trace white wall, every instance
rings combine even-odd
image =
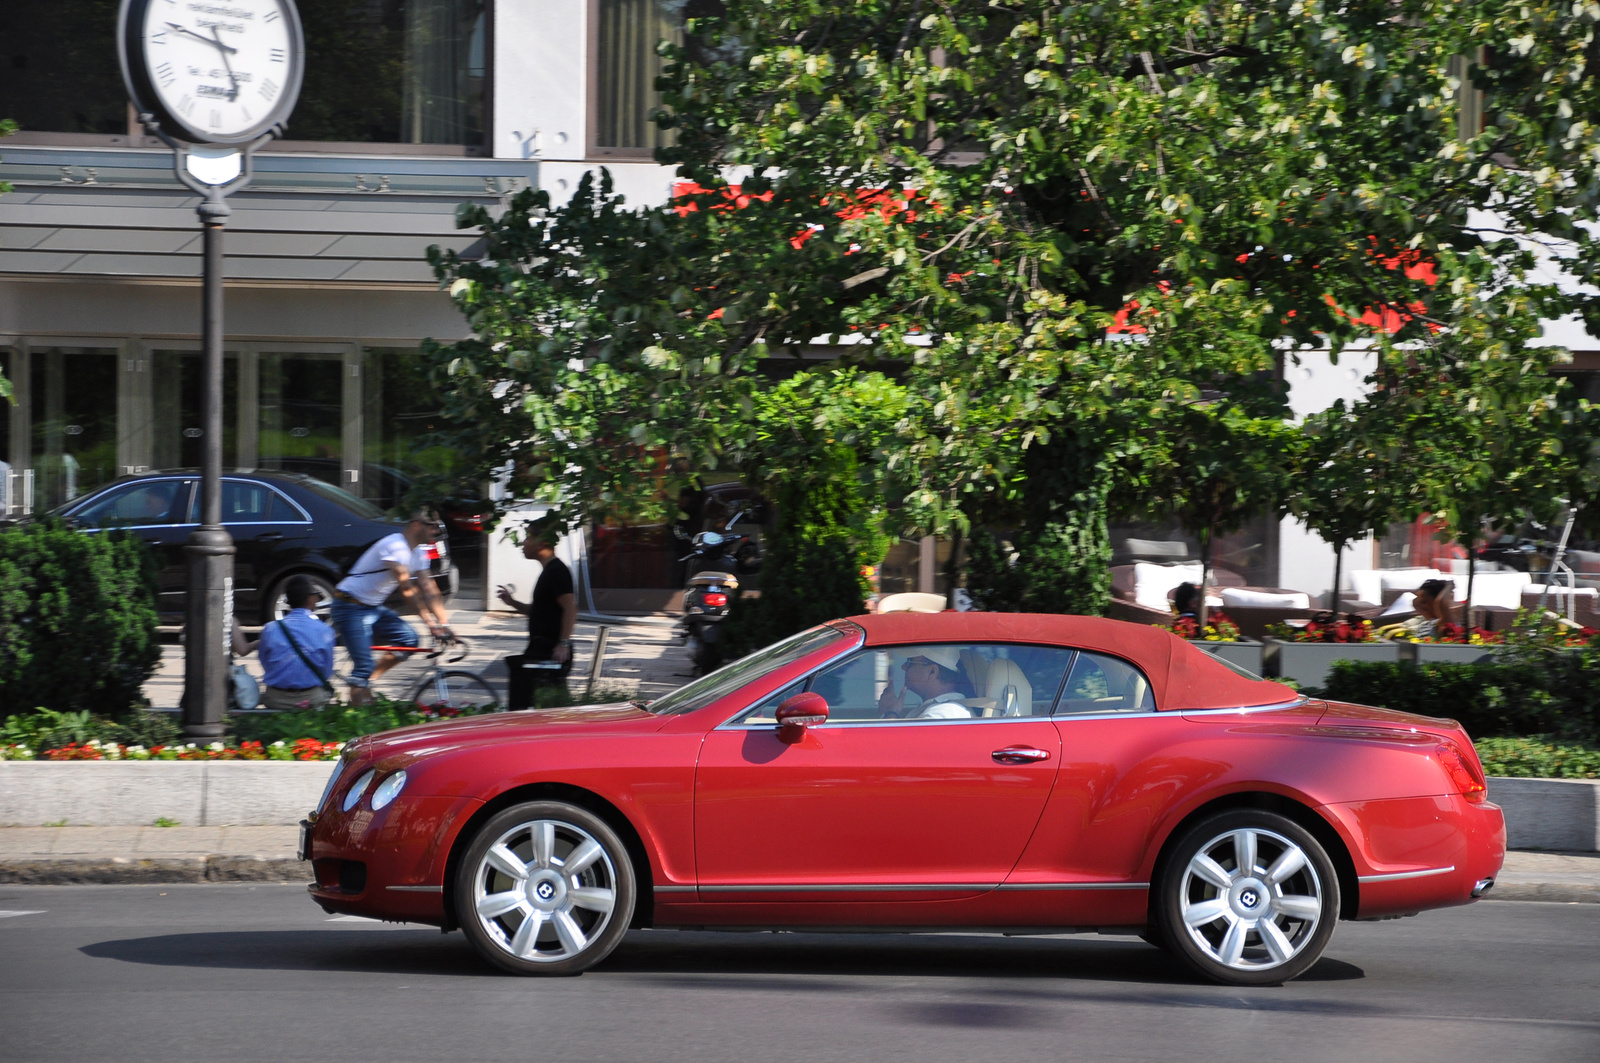
[[[587,16],[588,0],[498,0],[495,10],[494,72],[495,82],[493,149],[496,158],[537,158],[549,160],[582,160],[587,145],[586,108]]]
[[[1363,380],[1375,369],[1376,359],[1372,351],[1346,348],[1335,364],[1326,350],[1304,351],[1286,359],[1285,378],[1289,386],[1289,405],[1297,420],[1331,407],[1336,400],[1343,399],[1347,405],[1359,400],[1367,390]],[[1292,516],[1282,519],[1279,532],[1279,586],[1308,592],[1326,607],[1332,607],[1331,588],[1335,556],[1332,547]],[[1351,588],[1348,572],[1375,568],[1374,540],[1368,538],[1345,547],[1343,587]]]
[[[514,598],[525,602],[529,600],[542,568],[538,562],[529,560],[522,555],[522,534],[525,523],[543,516],[552,507],[547,503],[526,503],[508,511],[488,539],[482,608],[504,610],[505,606],[498,600],[498,586],[510,584]],[[556,555],[568,565],[577,580],[582,544],[578,535],[565,535],[556,543]]]

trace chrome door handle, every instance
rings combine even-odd
[[[991,756],[997,763],[1019,765],[1045,761],[1050,757],[1048,751],[1032,747],[1013,746],[994,751]]]

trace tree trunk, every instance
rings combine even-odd
[[[1199,597],[1196,615],[1197,619],[1197,637],[1204,639],[1207,620],[1207,586],[1211,569],[1212,526],[1208,525],[1201,531],[1201,551],[1202,571],[1199,590]]]
[[[1330,608],[1337,620],[1339,610],[1341,581],[1342,577],[1342,551],[1345,544],[1342,542],[1334,543],[1335,555],[1335,564],[1332,590],[1330,596]]]
[[[1461,619],[1461,639],[1463,643],[1470,642],[1471,623],[1473,602],[1473,587],[1475,579],[1475,553],[1473,548],[1474,538],[1470,533],[1466,539],[1466,547],[1468,555],[1468,592],[1464,606],[1464,613]]]

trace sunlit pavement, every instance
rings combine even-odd
[[[603,965],[578,979],[531,980],[499,975],[478,960],[461,935],[327,916],[295,886],[242,886],[0,887],[0,1058],[7,1060],[548,1060],[597,1061],[1148,1060],[1211,1058],[1311,1061],[1529,1060],[1593,1062],[1600,1054],[1600,904],[1488,903],[1384,923],[1341,924],[1324,959],[1305,977],[1284,987],[1242,990],[1197,983],[1169,957],[1135,939],[1117,937],[1007,938],[989,935],[887,936],[633,932]]]
[[[684,684],[692,675],[685,645],[673,636],[672,627],[660,618],[609,626],[607,649],[595,692],[652,698]],[[479,672],[503,697],[507,678],[504,657],[521,652],[527,641],[527,618],[507,612],[479,612],[460,610],[451,613],[451,628],[470,642],[471,656],[450,667]],[[145,684],[144,693],[154,708],[176,708],[183,691],[184,647],[173,636],[163,639],[161,663],[155,675]],[[579,622],[574,633],[574,664],[569,684],[576,694],[587,688],[598,628],[596,624]],[[376,684],[378,692],[395,699],[404,695],[424,672],[423,662],[415,660],[400,664]],[[338,674],[348,671],[348,657],[341,649],[336,652],[335,669]],[[260,667],[253,655],[242,660],[259,679]],[[413,626],[422,636],[423,630],[413,617]],[[344,696],[344,683],[336,682],[335,686]]]

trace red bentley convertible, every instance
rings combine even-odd
[[[1491,886],[1504,858],[1505,830],[1470,740],[1456,722],[1301,698],[1282,685],[1240,673],[1162,630],[1101,619],[1051,615],[946,613],[866,616],[828,623],[767,648],[652,702],[502,714],[396,731],[352,742],[303,831],[302,855],[314,865],[313,899],[327,910],[462,929],[486,959],[517,974],[573,974],[602,960],[630,927],[1002,929],[1132,928],[1216,981],[1273,984],[1298,976],[1322,954],[1338,919],[1370,919],[1471,902]]]

